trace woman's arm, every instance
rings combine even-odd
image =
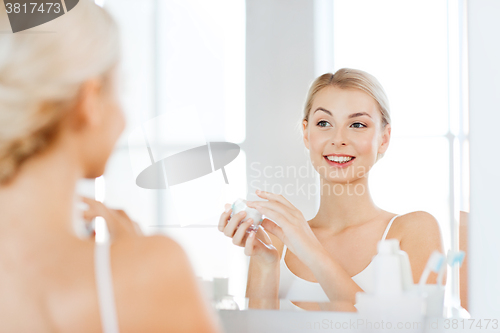
[[[306,263],[325,292],[330,301],[324,310],[337,311],[357,311],[354,305],[356,301],[355,293],[363,291],[352,279],[348,273],[340,265],[336,260],[332,258],[328,252],[320,244],[320,247],[312,248],[305,253],[303,261]]]
[[[397,232],[401,235],[400,248],[408,254],[412,271],[414,283],[418,283],[432,252],[436,250],[444,254],[444,250],[439,225],[436,219],[429,213],[421,211],[417,211],[396,218],[397,224],[395,225]],[[427,282],[433,284],[437,283],[437,273],[431,272]],[[445,284],[446,280],[446,271],[443,277]]]
[[[317,246],[310,248],[308,260],[301,256],[311,270],[330,300],[334,300],[327,305],[321,304],[322,310],[339,311],[356,311],[355,305],[355,294],[360,291],[363,291],[351,278],[347,272],[331,257],[321,244]],[[264,308],[277,309],[279,306],[279,262],[273,266],[263,263],[254,257],[251,257],[247,286],[247,296],[249,299],[249,307],[254,308]],[[284,244],[279,238],[270,233],[268,234],[273,244],[277,248],[281,259]]]
[[[253,223],[251,218],[243,222],[247,212],[240,212],[231,216],[231,206],[227,203],[226,211],[221,214],[219,222],[219,231],[223,232],[225,236],[232,238],[233,244],[244,248],[245,254],[251,258],[248,276],[247,289],[246,295],[249,299],[249,307],[254,308],[266,308],[277,309],[279,306],[278,291],[279,285],[279,267],[280,255],[274,245],[277,239],[270,235],[260,226],[256,233],[255,231],[248,232]],[[281,243],[281,250],[284,245]],[[265,219],[263,223],[269,220]]]
[[[246,296],[249,300],[249,308],[270,309],[279,309],[279,285],[280,269],[279,260],[277,263],[271,264],[264,262],[257,256],[251,256],[250,260],[247,283]],[[276,248],[279,254],[279,258],[281,258],[284,245],[277,237],[271,234],[268,234],[273,246]]]

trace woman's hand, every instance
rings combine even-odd
[[[253,220],[249,219],[244,222],[240,222],[246,217],[246,212],[241,212],[230,217],[231,213],[230,204],[226,204],[226,211],[221,214],[218,227],[219,231],[223,232],[228,237],[232,238],[233,244],[245,248],[244,252],[248,256],[254,256],[254,258],[259,259],[266,264],[274,264],[279,262],[280,257],[269,236],[261,226],[257,231],[251,231],[247,233],[248,228],[252,226]]]
[[[286,199],[281,195],[257,190],[255,194],[268,201],[247,201],[247,206],[256,209],[261,213],[270,219],[264,219],[262,226],[263,228],[277,237],[303,262],[307,262],[307,254],[314,252],[314,250],[321,248],[322,246],[312,231],[308,223],[301,212]]]
[[[88,209],[83,212],[83,216],[84,220],[90,221],[98,216],[102,217],[106,220],[108,229],[111,237],[116,238],[126,236],[143,236],[140,228],[137,223],[131,220],[123,210],[110,209],[100,202],[83,196],[81,201],[88,205]]]

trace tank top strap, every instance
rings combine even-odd
[[[396,218],[400,216],[399,214],[395,216],[390,220],[390,221],[387,226],[383,235],[382,240],[383,242],[386,238],[390,228],[393,223],[393,222]]]
[[[95,274],[100,314],[101,318],[102,330],[105,333],[119,333],[118,323],[115,305],[113,285],[110,262],[110,242],[95,242],[95,250],[94,254],[95,268]]]

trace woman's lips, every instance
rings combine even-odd
[[[344,163],[340,163],[332,161],[327,158],[327,156],[324,156],[324,158],[327,162],[329,164],[335,167],[341,168],[345,168],[351,165],[355,159],[355,157],[350,156],[348,157],[352,157],[353,158],[349,161]],[[349,156],[347,155],[341,155],[344,156]]]

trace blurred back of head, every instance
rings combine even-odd
[[[10,181],[24,162],[31,157],[44,150],[57,136],[59,126],[65,114],[71,111],[71,107],[77,98],[79,90],[83,83],[90,79],[98,77],[107,78],[118,61],[120,52],[118,27],[109,14],[90,0],[80,0],[77,6],[69,12],[54,20],[32,29],[17,33],[5,33],[11,29],[4,5],[0,5],[0,48],[0,186]]]

